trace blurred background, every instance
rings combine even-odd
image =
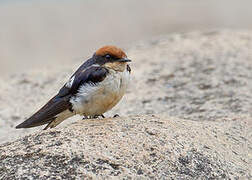
[[[33,68],[44,68],[56,65],[58,63],[67,63],[80,58],[90,56],[99,47],[105,44],[114,44],[126,48],[140,40],[151,39],[152,37],[174,32],[182,32],[198,30],[205,30],[221,28],[244,29],[252,29],[252,0],[246,0],[241,1],[223,0],[136,0],[108,0],[104,1],[90,0],[74,0],[70,1],[58,0],[0,0],[0,75],[4,76],[29,70]]]

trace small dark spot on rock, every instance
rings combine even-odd
[[[20,116],[14,115],[12,115],[11,118],[13,120],[19,120],[20,118]]]
[[[143,171],[140,167],[137,171],[138,176],[139,175],[142,175],[143,173]]]
[[[178,160],[181,164],[185,166],[190,163],[189,158],[186,156],[182,156],[178,158]]]
[[[110,174],[110,175],[115,176],[117,176],[121,174],[121,172],[119,171],[112,171]]]
[[[149,149],[152,151],[156,150],[152,147]]]
[[[166,81],[170,79],[175,77],[175,75],[173,74],[167,74],[169,75],[164,75],[160,76],[160,78]]]
[[[151,130],[146,128],[145,130],[147,134],[148,133],[150,135],[156,135],[158,133],[154,131],[156,130]]]
[[[31,83],[31,81],[27,79],[23,79],[19,81],[18,84],[27,84]]]
[[[154,83],[158,80],[155,78],[149,78],[148,80],[147,78],[147,83]]]
[[[52,131],[48,133],[50,134],[50,135],[54,137],[55,137],[62,132],[58,131]]]
[[[152,101],[150,100],[143,100],[142,103],[145,104],[150,103]]]
[[[150,155],[151,157],[155,157],[156,155],[156,153],[151,153]]]
[[[113,169],[118,170],[119,168],[119,164],[117,164],[107,161],[109,160],[97,159],[96,163],[100,165],[106,164],[110,165]]]
[[[204,148],[208,149],[212,149],[211,148],[205,145],[204,144]]]
[[[57,141],[57,142],[50,144],[47,146],[46,147],[60,146],[63,144],[61,141]]]
[[[202,83],[198,85],[198,88],[202,90],[210,89],[212,87],[211,84],[208,84]]]
[[[238,153],[234,151],[232,151],[233,153],[237,155]]]

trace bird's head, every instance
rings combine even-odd
[[[128,59],[124,51],[121,49],[115,46],[104,46],[96,51],[93,57],[94,58],[95,58],[96,63],[102,66],[113,69],[117,71],[124,71],[126,68],[128,62],[130,62],[132,61]]]

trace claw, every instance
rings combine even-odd
[[[113,118],[120,117],[118,114],[115,114],[113,117]]]

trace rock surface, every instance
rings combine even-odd
[[[251,132],[252,124],[251,118],[245,117],[238,117],[230,119],[224,119],[220,122],[181,120],[177,118],[151,115],[147,116],[137,116],[109,119],[79,121],[66,127],[34,133],[11,143],[4,144],[0,146],[0,179],[11,178],[47,179],[60,178],[64,179],[87,178],[102,179],[116,177],[121,179],[126,178],[142,179],[146,178],[165,179],[170,178],[183,179],[223,179],[243,177],[247,179],[252,178],[251,169],[251,140],[252,136]]]
[[[32,129],[16,130],[12,128],[29,116],[45,103],[49,98],[55,94],[81,62],[70,62],[75,65],[61,66],[46,70],[36,70],[22,74],[13,75],[6,79],[0,79],[0,142],[9,141],[21,136],[28,135],[13,142],[0,145],[0,179],[17,177],[42,178],[54,177],[71,178],[81,177],[100,178],[118,177],[123,178],[184,178],[192,179],[223,178],[252,178],[252,83],[252,32],[213,31],[204,33],[198,32],[165,36],[146,42],[141,42],[129,49],[127,54],[133,61],[131,66],[133,74],[132,84],[122,102],[105,116],[110,116],[116,113],[120,114],[122,118],[80,121],[71,125],[71,120],[62,123],[59,127],[48,131],[40,131],[41,127]],[[75,116],[72,120],[80,118]]]

